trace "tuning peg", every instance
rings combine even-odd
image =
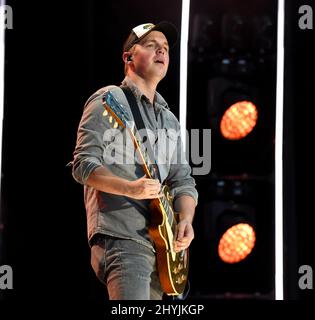
[[[113,117],[111,116],[109,116],[109,122],[112,123],[113,119]]]
[[[113,127],[114,128],[116,129],[118,127],[118,123],[119,122],[115,121]]]
[[[103,116],[107,116],[108,115],[108,111],[105,109],[103,113]]]

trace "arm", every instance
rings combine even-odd
[[[74,157],[72,171],[73,176],[76,181],[84,185],[88,185],[100,191],[129,197],[137,199],[151,199],[159,197],[160,185],[158,181],[143,177],[134,181],[130,181],[119,177],[113,174],[106,164],[106,159],[104,159],[104,134],[106,130],[111,129],[110,125],[105,121],[102,115],[104,110],[100,97],[97,97],[86,105],[79,125],[77,136],[77,141],[74,153]]]
[[[192,224],[196,206],[195,199],[190,196],[186,195],[182,195],[175,200],[174,205],[175,212],[179,212],[179,222],[177,226],[177,233],[175,236],[176,240],[174,246],[176,253],[189,247],[190,244],[194,237],[194,232]]]
[[[130,181],[119,177],[112,174],[109,170],[104,167],[98,167],[90,174],[86,182],[90,186],[100,191],[118,195],[127,196],[136,199],[152,199],[156,198],[160,196],[160,192],[161,184],[156,180],[154,180],[143,177],[134,181]]]
[[[179,212],[179,216],[180,220],[186,220],[191,224],[192,224],[196,206],[195,200],[190,196],[186,195],[182,195],[175,200],[174,204],[174,208],[176,212]]]
[[[195,187],[195,181],[191,175],[191,169],[186,159],[186,156],[183,150],[180,135],[178,135],[177,142],[176,141],[174,151],[171,162],[169,174],[166,180],[166,183],[169,187],[174,198],[174,210],[179,213],[179,220],[175,237],[174,249],[177,252],[182,250],[188,248],[194,237],[194,232],[192,224],[198,199],[198,193]],[[180,133],[180,129],[178,121],[176,120],[175,124],[178,134]]]

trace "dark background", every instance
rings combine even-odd
[[[90,268],[82,187],[73,180],[67,163],[72,160],[77,128],[85,100],[98,88],[110,84],[119,85],[123,77],[122,44],[132,27],[145,22],[171,21],[180,29],[181,1],[126,1],[116,0],[106,2],[88,1],[50,5],[39,2],[28,3],[9,1],[14,13],[13,30],[6,31],[5,96],[1,209],[3,221],[1,263],[11,265],[14,272],[14,290],[1,292],[3,298],[9,301],[24,299],[51,301],[66,301],[101,302],[107,296]],[[212,128],[212,166],[210,175],[196,177],[200,200],[196,213],[195,226],[196,238],[191,247],[191,299],[273,299],[274,243],[273,205],[274,201],[274,153],[276,62],[276,1],[220,1],[206,4],[202,1],[192,1],[191,15],[188,76],[188,128]],[[314,290],[299,290],[298,285],[298,267],[305,264],[315,267],[312,243],[314,157],[311,153],[313,144],[313,92],[315,68],[314,63],[314,30],[302,30],[298,28],[298,6],[313,2],[287,1],[286,14],[284,136],[284,208],[285,240],[285,298],[297,300],[310,300]],[[244,263],[234,267],[223,265],[215,255],[215,216],[208,213],[209,203],[217,200],[249,205],[254,208],[257,225],[257,248]],[[209,87],[209,80],[218,77],[248,86],[260,112],[257,132],[238,144],[224,142],[217,132],[217,120],[224,105],[217,87]],[[171,64],[167,77],[160,83],[159,90],[166,98],[174,114],[179,116],[179,44],[171,51]],[[239,26],[240,29],[222,30],[221,20],[226,12],[242,15],[246,23],[254,16],[269,16],[271,23],[265,30]],[[222,59],[228,59],[233,63],[229,70],[225,69]],[[240,58],[246,61],[245,70],[236,66]],[[214,106],[209,102],[213,93],[219,104]],[[235,196],[235,188],[242,189],[241,196]],[[221,180],[227,188],[222,191],[219,187]],[[260,45],[245,39],[261,40]],[[231,43],[236,45],[236,51],[230,51]],[[266,51],[259,51],[262,45]]]

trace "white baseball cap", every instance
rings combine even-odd
[[[157,24],[149,23],[147,23],[139,25],[132,29],[132,30],[129,36],[125,42],[123,48],[123,52],[126,52],[130,50],[133,45],[137,43],[142,39],[148,34],[153,31],[158,31],[162,32],[165,36],[168,42],[170,48],[173,47],[177,40],[178,36],[178,32],[176,28],[172,23],[164,21],[161,22]]]

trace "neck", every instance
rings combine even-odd
[[[134,73],[129,73],[128,76],[135,84],[139,89],[150,101],[153,105],[156,89],[159,81],[157,81],[154,79],[147,80]]]

